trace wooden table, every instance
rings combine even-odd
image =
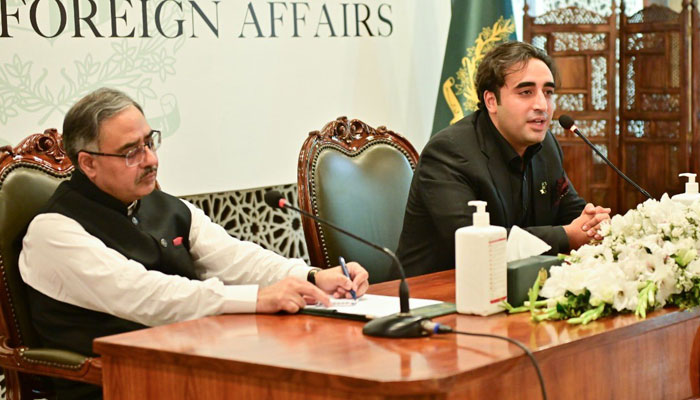
[[[540,399],[540,390],[535,371],[529,360],[518,347],[499,340],[449,334],[417,339],[386,339],[363,336],[361,322],[301,315],[225,315],[195,320],[102,338],[94,341],[94,350],[103,356],[103,380],[106,399],[439,399]],[[505,335],[521,341],[532,349],[541,366],[550,399],[688,399],[700,395],[700,310],[686,311],[663,309],[639,322],[632,314],[605,318],[585,326],[571,326],[564,322],[531,323],[527,314],[480,317],[453,314],[435,319],[460,330]],[[447,271],[409,279],[412,297],[454,301],[454,271]],[[395,295],[398,286],[395,281],[371,286],[370,293]]]

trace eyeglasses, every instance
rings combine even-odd
[[[124,154],[116,154],[97,152],[86,150],[80,150],[79,153],[82,152],[93,155],[100,156],[108,156],[125,158],[126,166],[129,167],[137,165],[143,161],[145,157],[145,148],[147,147],[154,152],[158,149],[161,143],[161,132],[158,130],[152,130],[144,140],[145,142],[130,150]]]

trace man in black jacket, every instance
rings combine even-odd
[[[470,200],[486,200],[491,224],[508,228],[518,225],[548,243],[552,248],[550,253],[567,252],[588,242],[594,237],[600,238],[597,232],[600,222],[609,218],[610,209],[587,204],[575,191],[563,168],[561,148],[548,129],[554,112],[555,67],[551,58],[541,51],[526,43],[508,42],[488,53],[479,66],[475,82],[479,100],[479,110],[436,134],[423,149],[410,189],[402,232],[397,253],[410,276],[454,268],[454,233],[458,228],[472,224],[473,207],[467,206]]]

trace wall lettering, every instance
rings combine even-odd
[[[274,1],[253,0],[246,3],[213,0],[23,0],[14,3],[10,0],[0,0],[0,39],[13,37],[19,29],[30,30],[39,37],[48,38],[67,36],[74,38],[148,38],[156,36],[173,39],[183,36],[198,38],[203,36],[219,38],[264,38],[268,39],[313,37],[318,38],[362,37],[387,37],[393,33],[392,8],[391,4],[378,2]],[[50,13],[51,24],[43,16]]]

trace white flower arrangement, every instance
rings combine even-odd
[[[530,291],[530,301],[523,307],[514,308],[508,305],[503,305],[511,312],[530,311],[534,320],[566,319],[571,323],[587,323],[602,316],[617,312],[634,312],[643,319],[648,311],[671,304],[684,308],[700,305],[700,259],[697,254],[700,244],[700,202],[695,202],[690,206],[671,200],[665,193],[660,200],[649,199],[624,215],[618,215],[602,224],[601,231],[602,241],[584,246],[565,257],[563,265],[551,267],[549,279],[543,270]],[[547,299],[537,301],[538,295]]]

